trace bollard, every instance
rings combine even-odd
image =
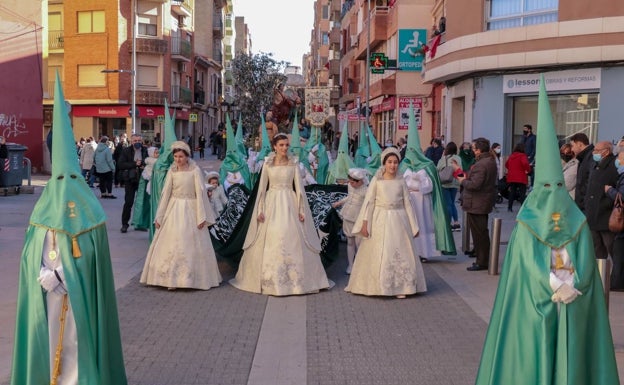
[[[490,253],[489,257],[488,274],[491,275],[499,275],[498,271],[500,242],[502,219],[500,218],[493,218]]]
[[[465,255],[470,249],[470,229],[468,224],[467,213],[463,211],[462,218],[462,249]]]
[[[597,259],[597,263],[600,277],[602,284],[605,297],[605,301],[608,312],[609,306],[610,284],[610,276],[612,260],[608,259]]]

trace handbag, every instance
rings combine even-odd
[[[449,166],[448,163],[448,157],[445,157],[445,166],[441,169],[438,171],[440,182],[443,184],[447,184],[452,182],[454,178],[453,176],[454,172],[454,171],[453,167]]]
[[[617,193],[613,208],[609,218],[608,225],[610,231],[614,233],[619,233],[624,231],[624,206],[622,200],[621,194]]]

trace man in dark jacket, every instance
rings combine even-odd
[[[523,141],[525,148],[525,152],[528,158],[531,169],[528,175],[529,179],[530,186],[533,186],[534,174],[535,159],[536,147],[536,135],[532,131],[532,124],[525,124],[523,127]]]
[[[472,146],[476,161],[467,176],[461,173],[457,177],[462,189],[462,210],[467,213],[468,225],[473,238],[476,262],[467,268],[468,271],[488,270],[489,259],[490,241],[488,226],[488,216],[494,207],[496,195],[497,169],[496,162],[490,150],[490,141],[484,138],[478,138],[473,141]],[[462,166],[453,161],[453,168],[459,173]]]
[[[585,197],[588,186],[590,173],[594,166],[594,161],[592,155],[594,148],[593,144],[590,144],[587,136],[583,133],[577,133],[570,137],[570,142],[574,153],[579,163],[578,166],[575,193],[575,202],[583,213],[585,213]]]
[[[116,169],[119,170],[119,175],[124,184],[125,192],[124,203],[121,220],[122,224],[121,232],[126,233],[129,226],[129,221],[131,216],[132,208],[142,172],[145,166],[145,160],[148,156],[147,149],[142,145],[142,136],[134,133],[131,137],[131,145],[122,149],[118,160],[116,164]],[[136,229],[142,231],[147,231],[147,229]]]
[[[592,236],[596,259],[606,259],[609,255],[613,256],[613,246],[615,237],[615,233],[611,232],[608,227],[609,218],[613,207],[613,201],[605,192],[605,185],[616,187],[619,175],[615,166],[615,157],[612,153],[612,146],[610,142],[606,141],[596,143],[592,153],[594,162],[594,166],[589,176],[585,197],[584,204],[587,221]]]

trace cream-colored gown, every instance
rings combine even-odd
[[[237,288],[246,291],[277,296],[294,295],[314,292],[331,286],[319,257],[321,247],[308,204],[296,160],[291,157],[288,165],[280,166],[273,165],[273,155],[266,158],[259,183],[258,194],[251,221],[243,247],[244,251],[236,277],[229,282]],[[265,217],[264,222],[258,222],[257,217],[262,212]],[[304,215],[304,223],[299,220],[299,213]]]
[[[357,253],[348,284],[345,291],[357,294],[390,296],[401,295],[407,295],[426,291],[426,283],[421,263],[414,249],[413,242],[413,237],[420,230],[413,214],[406,184],[402,177],[398,175],[395,179],[388,180],[373,178],[370,184],[361,210],[353,228],[353,233],[361,233],[363,221],[367,221],[369,237],[363,238]]]
[[[208,200],[202,173],[193,161],[188,161],[191,165],[189,171],[176,171],[175,163],[167,174],[155,219],[161,226],[156,231],[148,252],[140,282],[144,284],[175,288],[192,288],[206,290],[219,285],[222,280],[218,267],[208,227],[215,223],[215,216]],[[201,230],[196,227],[204,221],[208,224]]]

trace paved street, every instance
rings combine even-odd
[[[148,247],[148,233],[131,231],[126,234],[119,233],[123,191],[117,188],[114,192],[118,199],[101,201],[109,217],[107,224],[114,270],[125,363],[130,385],[250,384],[323,384],[473,384],[498,279],[483,272],[468,272],[464,269],[472,260],[462,255],[430,261],[424,265],[429,292],[404,299],[363,297],[344,293],[348,277],[344,273],[346,262],[344,257],[328,269],[328,276],[337,284],[333,289],[312,295],[281,298],[261,296],[240,291],[225,283],[235,273],[226,263],[219,263],[224,282],[220,287],[207,291],[179,290],[172,292],[158,288],[141,286],[138,281]],[[0,385],[9,382],[12,349],[19,260],[28,218],[46,180],[44,176],[34,177],[35,193],[0,198]],[[620,376],[624,379],[624,293],[611,293],[610,319],[616,346]],[[502,242],[500,255],[504,256],[506,244],[514,224],[513,214],[500,205],[494,216],[502,218]],[[218,161],[212,159],[199,162],[204,169],[217,169]],[[454,233],[460,250],[462,233]]]

